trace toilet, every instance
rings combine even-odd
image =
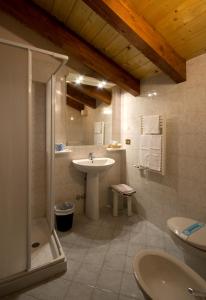
[[[206,251],[206,224],[189,218],[179,217],[175,217],[168,219],[167,224],[169,229],[179,238],[188,244],[194,247],[203,251]]]

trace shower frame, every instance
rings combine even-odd
[[[28,126],[27,131],[28,148],[27,177],[27,211],[26,246],[27,250],[26,265],[26,269],[18,273],[9,276],[2,279],[0,277],[0,296],[5,295],[11,292],[18,290],[34,283],[38,282],[66,269],[66,260],[60,243],[54,228],[54,216],[53,212],[54,202],[54,159],[55,153],[54,149],[55,113],[55,90],[56,76],[58,72],[68,61],[68,57],[64,55],[23,44],[0,38],[0,44],[23,49],[27,51],[28,55],[28,98],[27,122]],[[61,61],[55,71],[51,74],[48,82],[46,88],[51,84],[50,111],[48,113],[47,103],[46,106],[46,133],[48,128],[47,119],[49,116],[50,135],[46,134],[46,154],[49,150],[49,159],[46,155],[49,163],[46,167],[47,173],[47,191],[46,198],[51,200],[49,217],[47,212],[47,219],[49,218],[48,222],[50,226],[51,238],[55,243],[55,245],[58,249],[60,255],[59,258],[46,265],[43,265],[38,268],[31,268],[31,200],[31,160],[32,142],[31,144],[32,116],[32,53],[35,52],[44,54]],[[48,95],[46,95],[46,103],[48,100]]]

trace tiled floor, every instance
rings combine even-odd
[[[111,216],[110,211],[103,211],[100,221],[89,221],[85,216],[76,217],[72,231],[63,234],[59,234],[61,242],[68,260],[68,271],[63,276],[21,293],[17,295],[9,296],[3,299],[20,300],[86,300],[130,300],[134,299],[143,300],[144,298],[134,279],[132,267],[133,256],[142,248],[161,248],[179,257],[178,250],[168,235],[164,233],[147,221],[141,219],[135,215],[129,218],[125,215],[114,217]]]

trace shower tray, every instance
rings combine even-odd
[[[0,281],[0,297],[22,289],[38,283],[42,281],[50,278],[62,273],[66,271],[67,267],[67,261],[55,230],[51,234],[49,228],[49,227],[45,218],[37,218],[32,221],[31,248],[31,268],[28,270],[20,273],[13,276],[8,277],[4,280]]]

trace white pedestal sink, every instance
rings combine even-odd
[[[90,159],[84,159],[74,160],[72,161],[75,168],[82,172],[87,173],[87,177],[86,198],[86,216],[94,220],[98,220],[99,218],[99,173],[106,170],[112,166],[115,162],[115,160],[110,158],[96,158],[92,160]]]

